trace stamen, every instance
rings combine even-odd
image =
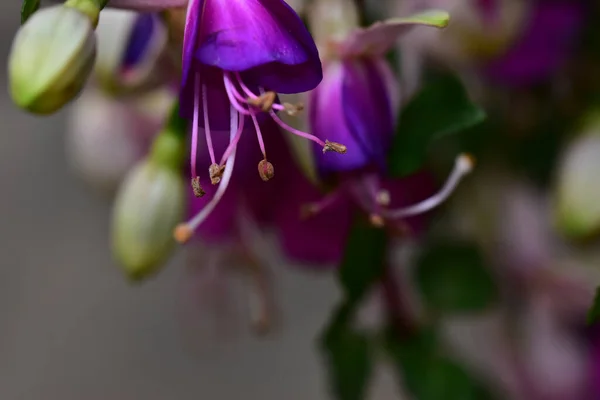
[[[272,109],[276,99],[276,95],[275,92],[269,91],[264,93],[260,96],[256,98],[250,98],[246,99],[247,103],[260,109],[264,112],[268,112]]]
[[[456,159],[453,171],[440,191],[431,197],[414,205],[408,207],[390,211],[383,214],[386,218],[390,218],[392,219],[412,216],[424,213],[436,207],[445,201],[454,191],[462,179],[462,178],[471,172],[475,163],[473,157],[467,154],[461,154]]]
[[[178,242],[183,243],[187,242],[192,237],[193,233],[207,218],[217,205],[223,196],[228,186],[231,179],[233,170],[235,163],[236,147],[234,147],[225,169],[222,180],[214,196],[206,206],[191,219],[186,223],[179,224],[174,231],[174,237]],[[239,115],[233,106],[230,109],[230,141],[233,141],[239,129],[238,124]]]
[[[215,163],[209,167],[209,174],[211,181],[213,185],[220,183],[225,167]]]
[[[236,72],[234,73],[238,83],[244,92],[245,94],[251,98],[258,98],[258,95],[257,95],[250,90],[244,83],[239,72]]]
[[[266,159],[266,152],[264,142],[260,128],[255,114],[253,113],[252,112],[251,116],[255,129],[261,152],[262,152],[264,158]]]
[[[302,103],[293,104],[285,102],[282,107],[286,112],[288,115],[293,116],[297,116],[298,113],[304,110],[304,104]],[[274,105],[274,108],[278,108],[277,105]]]
[[[232,83],[228,79],[226,74],[224,74],[224,85],[230,102],[233,107],[241,114],[246,115],[250,115],[251,113],[241,105],[239,100],[235,96],[235,88],[233,88]]]
[[[330,207],[340,198],[343,192],[340,188],[328,194],[319,201],[302,205],[300,212],[301,219],[306,219],[314,216],[322,212],[326,209]]]
[[[289,132],[296,135],[307,139],[319,144],[324,148],[328,145],[317,137],[308,133],[298,130],[288,125],[281,120],[274,111],[270,110],[270,114],[273,119],[280,127]]]
[[[202,97],[203,107],[204,127],[206,140],[209,153],[212,164],[216,164],[213,146],[212,142],[212,138],[209,124],[207,94],[207,89],[205,84],[203,82],[202,87]]]
[[[194,108],[193,123],[192,132],[191,155],[191,175],[193,179],[198,177],[196,170],[197,149],[199,122],[199,114],[200,80],[199,75],[197,72],[195,76],[194,89]]]
[[[379,205],[384,207],[389,206],[389,205],[391,201],[391,197],[389,191],[385,190],[380,190],[376,195],[376,201]]]
[[[274,177],[274,168],[272,164],[265,159],[264,159],[259,162],[258,167],[259,175],[264,182],[268,181]]]
[[[333,151],[340,154],[345,154],[347,151],[347,147],[344,145],[339,143],[333,142],[327,140],[325,141],[325,145],[323,148],[323,153],[325,153],[329,151]]]
[[[243,116],[240,119],[240,123],[238,129],[234,138],[230,143],[224,153],[221,159],[220,165],[223,166],[234,150],[239,142],[243,130],[245,119]]]
[[[369,220],[372,225],[379,228],[382,228],[385,224],[384,218],[381,215],[377,214],[372,214],[369,216]]]
[[[192,178],[191,183],[195,197],[203,197],[206,193],[203,189],[200,183],[200,177],[196,176],[197,177]]]

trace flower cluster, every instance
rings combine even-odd
[[[389,314],[385,325],[396,333],[392,340],[419,338],[428,329],[440,329],[445,313],[481,311],[503,314],[496,304],[513,299],[486,301],[497,295],[496,282],[469,251],[450,249],[457,238],[470,240],[513,290],[531,316],[523,326],[543,338],[574,343],[573,337],[549,326],[564,310],[550,299],[554,293],[571,296],[566,314],[581,316],[583,303],[591,300],[586,286],[552,269],[554,249],[527,191],[502,174],[513,157],[514,137],[535,138],[535,128],[584,130],[563,153],[551,174],[556,191],[551,207],[554,224],[570,239],[588,238],[599,232],[600,210],[595,181],[599,151],[597,113],[570,101],[578,89],[584,99],[596,97],[568,73],[580,76],[592,60],[572,61],[590,3],[583,0],[430,0],[373,2],[353,0],[69,0],[37,10],[40,2],[24,0],[23,23],[15,37],[9,58],[9,91],[16,106],[38,115],[53,114],[72,102],[66,153],[80,178],[114,197],[111,231],[113,255],[131,282],[155,276],[182,244],[201,255],[187,264],[206,296],[219,296],[223,270],[235,264],[241,276],[250,277],[251,324],[261,334],[274,327],[275,307],[268,264],[281,258],[314,269],[337,270],[344,298],[325,340],[332,358],[340,348],[330,344],[343,329],[353,330],[358,306],[371,293],[384,293],[378,304]],[[454,207],[442,218],[432,218],[432,211],[447,201],[476,166],[469,149],[489,168],[479,173],[500,190],[489,195],[486,184],[474,179],[453,201]],[[525,371],[510,389],[516,398],[543,398],[544,393]],[[555,390],[565,399],[579,396],[584,372]],[[484,288],[478,294],[461,296],[471,285],[454,286],[463,270]],[[416,243],[423,260],[393,257],[395,249]],[[407,271],[398,265],[412,265],[420,297],[413,302]],[[528,363],[510,359],[497,373],[505,377]],[[447,360],[420,341],[415,346],[447,367]],[[440,236],[453,238],[430,255],[427,250]],[[487,113],[503,123],[477,130]],[[408,373],[405,382],[414,394],[422,390]],[[562,115],[585,123],[556,122],[551,118]],[[533,359],[545,352],[532,345],[527,351]],[[534,150],[546,151],[547,141],[539,139]],[[456,271],[444,269],[456,254]],[[528,152],[521,169],[535,162]],[[572,357],[583,372],[584,358]],[[526,104],[535,110],[522,118]],[[447,398],[477,398],[464,393]],[[472,101],[482,99],[486,113]],[[433,258],[435,267],[424,267]]]

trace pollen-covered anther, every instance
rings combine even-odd
[[[476,160],[475,160],[474,156],[468,153],[463,153],[458,157],[457,161],[457,165],[460,170],[464,173],[469,173],[472,171],[476,164]]]
[[[323,148],[323,153],[325,153],[329,151],[333,151],[340,154],[344,154],[347,152],[347,148],[345,145],[335,142],[331,142],[327,140],[325,141],[325,145]]]
[[[377,214],[372,214],[369,216],[369,220],[372,225],[379,228],[383,227],[385,225],[385,221],[383,217],[381,215]]]
[[[201,177],[197,176],[191,179],[191,184],[193,191],[194,195],[199,198],[199,197],[203,197],[206,193],[202,187],[200,183],[200,178]]]
[[[319,213],[320,209],[320,208],[318,204],[310,203],[306,203],[308,204],[303,204],[300,208],[300,218],[304,220],[312,217]]]
[[[285,102],[284,104],[283,102],[283,106],[287,114],[291,116],[297,116],[300,112],[304,110],[304,104],[302,103],[293,104]]]
[[[186,223],[182,223],[178,225],[177,225],[173,232],[173,236],[175,240],[181,244],[183,244],[189,241],[193,235],[193,229]]]
[[[259,96],[254,98],[247,98],[247,103],[261,109],[263,112],[267,112],[271,111],[273,105],[276,99],[276,95],[275,92],[270,91],[266,92]]]
[[[274,177],[274,167],[270,162],[265,159],[264,159],[259,162],[258,167],[258,171],[260,176],[263,181],[268,181]]]
[[[377,193],[376,198],[376,202],[381,206],[388,207],[391,202],[391,197],[389,191],[385,190],[381,190]]]
[[[209,168],[209,174],[211,182],[214,185],[219,184],[223,175],[224,170],[226,166],[221,166],[215,163],[216,164],[212,164]]]

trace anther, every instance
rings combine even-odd
[[[283,102],[283,106],[287,114],[291,116],[297,116],[298,113],[304,110],[304,104],[302,103],[293,104],[285,102],[284,104]]]
[[[216,164],[212,164],[209,168],[209,174],[211,182],[214,185],[220,183],[225,167],[226,166],[221,166],[215,163]]]
[[[181,244],[183,244],[189,241],[193,235],[193,230],[189,225],[185,223],[181,223],[174,229],[173,234],[174,239]]]
[[[391,202],[391,197],[389,191],[385,190],[381,190],[377,193],[376,197],[376,201],[378,205],[386,207],[387,205],[388,207]]]
[[[260,176],[263,181],[268,181],[274,177],[274,168],[272,164],[268,161],[264,159],[259,162],[258,167],[258,171]]]
[[[276,95],[275,92],[270,91],[266,92],[255,98],[246,98],[247,103],[261,109],[263,112],[267,112],[271,111],[273,105],[276,99]]]
[[[369,220],[372,225],[379,228],[383,227],[385,224],[385,222],[382,216],[377,214],[372,214],[369,216]]]
[[[333,151],[340,154],[345,154],[347,151],[347,147],[344,145],[339,143],[333,142],[327,140],[325,141],[325,145],[323,148],[323,153],[325,153],[329,151]]]
[[[194,195],[199,198],[200,197],[204,196],[206,193],[203,189],[200,183],[200,178],[201,177],[197,176],[191,179],[191,184],[193,191]]]

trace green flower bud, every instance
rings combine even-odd
[[[92,23],[87,15],[71,7],[58,5],[40,10],[33,14],[19,30],[14,40],[9,58],[9,69],[10,91],[13,101],[20,107],[36,114],[50,114],[57,111],[79,94],[93,68],[96,50],[96,40]]]
[[[557,178],[555,205],[555,220],[558,228],[565,234],[574,238],[584,238],[597,233],[600,229],[600,187],[597,180],[600,175],[600,132],[591,132],[577,138],[567,149],[563,157]]]
[[[150,275],[158,270],[170,255],[175,242],[172,234],[173,230],[183,217],[185,204],[184,180],[178,170],[149,159],[142,162],[131,170],[122,184],[118,193],[113,211],[112,241],[114,255],[121,264],[129,278],[133,280],[140,280]]]

